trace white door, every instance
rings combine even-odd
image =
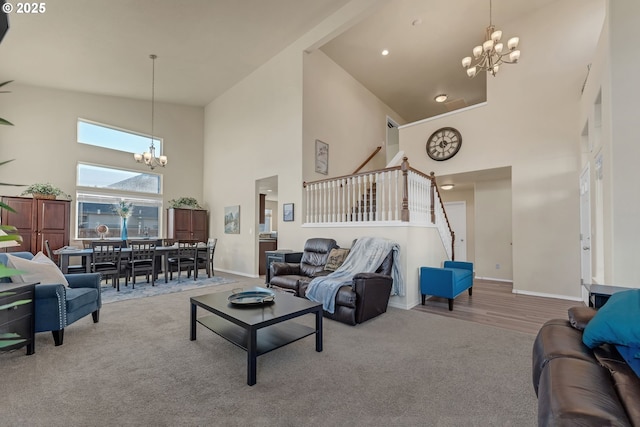
[[[590,191],[590,170],[588,164],[580,176],[580,229],[581,261],[581,280],[582,284],[590,284],[592,281],[592,267],[591,263],[592,257],[591,252],[591,214]]]
[[[467,261],[467,251],[466,244],[467,246],[466,231],[466,202],[462,201],[457,202],[448,202],[443,204],[445,208],[449,222],[455,234],[454,251],[454,258],[458,261]]]

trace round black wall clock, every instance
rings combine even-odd
[[[450,127],[444,127],[434,132],[429,138],[426,144],[426,150],[429,157],[434,160],[439,161],[447,160],[456,155],[460,148],[462,143],[462,138],[460,132],[454,128]]]

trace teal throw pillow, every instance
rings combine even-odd
[[[591,320],[586,326],[583,333],[583,343],[590,348],[594,348],[602,344],[607,343],[631,347],[640,347],[640,289],[633,289],[613,294],[607,302],[602,306]]]

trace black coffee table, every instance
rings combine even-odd
[[[313,334],[316,334],[316,352],[322,352],[322,304],[317,303],[282,292],[276,292],[274,302],[265,305],[243,306],[231,304],[227,298],[233,293],[229,291],[198,296],[190,298],[191,306],[190,340],[196,340],[196,324],[199,323],[247,352],[247,384],[251,386],[256,384],[256,360],[258,356]],[[287,321],[308,314],[315,314],[316,319],[314,328]],[[213,314],[208,316],[196,317],[197,306]]]

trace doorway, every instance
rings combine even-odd
[[[466,201],[457,201],[455,202],[450,202],[444,203],[445,208],[450,225],[455,234],[454,249],[454,259],[457,261],[467,261],[467,244],[466,207]]]
[[[580,175],[580,234],[581,256],[581,285],[588,285],[592,283],[592,252],[591,248],[592,244],[591,239],[591,212],[590,189],[590,168],[588,164]],[[588,302],[588,292],[583,288],[582,294],[584,300],[586,296],[585,304]]]
[[[259,275],[265,275],[266,257],[265,251],[277,250],[278,246],[278,175],[256,180],[256,207],[255,212],[256,248],[256,270]]]
[[[394,120],[387,116],[386,148],[385,153],[386,160],[385,164],[389,164],[389,163],[399,151],[399,135],[398,124]]]

